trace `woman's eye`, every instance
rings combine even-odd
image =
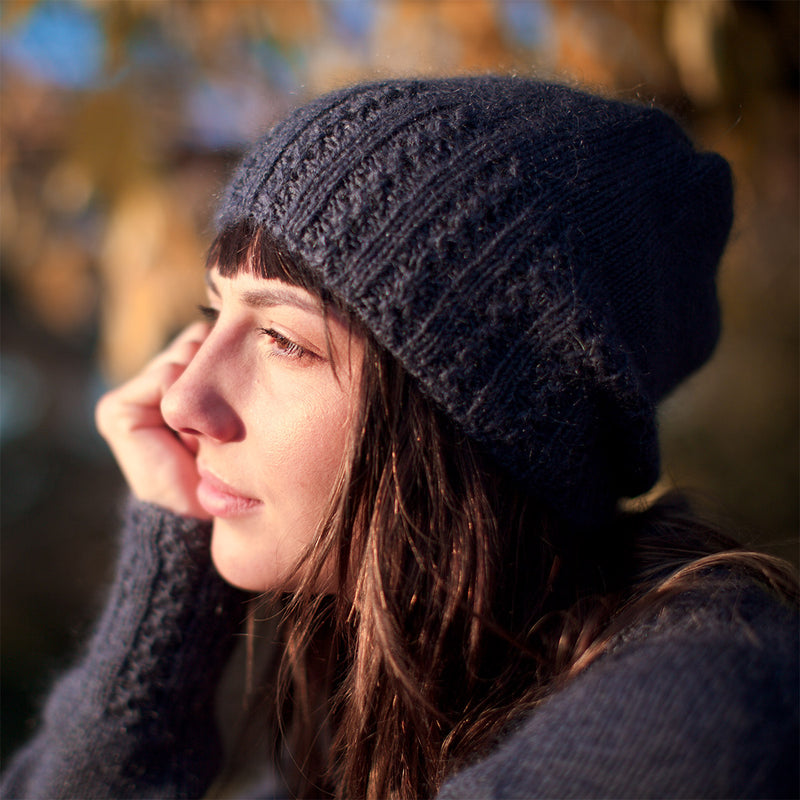
[[[259,328],[260,333],[267,337],[272,350],[272,354],[277,356],[295,359],[314,357],[316,355],[311,351],[284,336],[274,329],[266,328]]]
[[[207,322],[212,325],[216,322],[219,316],[219,310],[210,306],[200,305],[199,304],[198,309],[202,318]]]

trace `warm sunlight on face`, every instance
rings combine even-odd
[[[274,279],[265,280],[245,273],[226,279],[214,271],[209,272],[209,315],[214,327],[181,377],[166,393],[161,408],[170,427],[197,440],[198,500],[213,518],[212,558],[221,575],[235,586],[254,591],[293,588],[287,584],[288,573],[313,538],[327,506],[357,407],[364,343],[333,312],[324,317],[320,301],[307,291]]]

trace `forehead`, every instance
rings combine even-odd
[[[228,277],[221,276],[216,269],[208,269],[204,277],[210,293],[215,296],[220,297],[224,287],[236,294],[238,300],[253,308],[266,308],[288,305],[310,313],[322,316],[326,313],[321,298],[302,288],[274,278],[261,278],[248,273],[241,273]]]

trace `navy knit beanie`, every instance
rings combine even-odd
[[[218,217],[219,229],[246,219],[262,225],[342,299],[453,420],[548,505],[582,528],[603,524],[619,498],[638,494],[651,487],[660,472],[654,405],[710,356],[720,328],[714,276],[732,221],[732,181],[727,162],[715,153],[698,153],[673,119],[655,108],[609,100],[564,87],[521,78],[484,77],[380,82],[340,90],[300,108],[258,143],[242,163],[226,193]]]

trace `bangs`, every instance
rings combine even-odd
[[[223,229],[209,248],[205,269],[216,269],[223,278],[232,278],[239,274],[248,274],[261,279],[275,279],[306,290],[320,300],[325,318],[332,309],[349,326],[350,332],[369,340],[371,336],[368,330],[341,298],[324,287],[320,279],[301,257],[290,255],[286,248],[262,226],[249,219],[244,219]]]
[[[224,228],[211,245],[206,262],[206,269],[216,269],[222,277],[230,278],[242,273],[265,279],[275,279],[304,289],[320,297],[325,305],[331,304],[343,311],[344,305],[334,300],[330,293],[323,288],[319,279],[301,259],[290,255],[266,229],[247,218]]]

